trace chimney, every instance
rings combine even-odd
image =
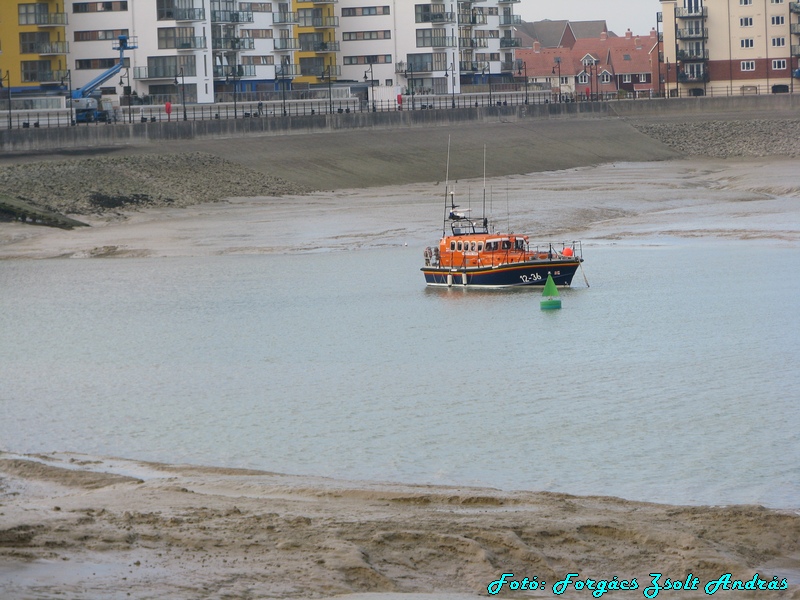
[[[608,37],[606,30],[601,32],[600,40],[602,41],[606,41]]]
[[[538,40],[534,40],[533,45],[533,50],[535,53],[539,53],[541,49],[541,45],[539,41]]]
[[[633,34],[632,33],[632,32],[629,28],[626,32],[626,37],[627,39],[631,39]]]

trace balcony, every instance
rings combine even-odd
[[[300,66],[297,64],[284,64],[280,65],[275,65],[275,77],[278,79],[286,79],[294,77],[300,75]]]
[[[416,61],[412,63],[408,63],[402,61],[395,64],[395,74],[403,74],[410,77],[420,74],[430,73],[434,71],[433,63],[431,62]],[[443,68],[440,70],[444,70],[444,66]]]
[[[250,38],[234,38],[229,37],[225,38],[212,38],[213,50],[251,50],[255,48],[254,39]]]
[[[211,12],[211,19],[212,23],[250,23],[254,22],[253,12],[247,11],[236,11],[219,10]]]
[[[699,73],[684,73],[686,72],[678,74],[678,82],[683,83],[701,83],[709,81],[709,77],[707,72]]]
[[[485,61],[459,61],[459,68],[462,73],[477,73],[489,68],[489,63]]]
[[[314,65],[310,66],[301,67],[300,74],[302,76],[306,76],[315,77],[319,79],[326,79],[341,76],[341,67],[338,65],[333,65],[321,66]]]
[[[324,42],[316,41],[310,41],[308,42],[304,41],[300,43],[299,51],[304,52],[327,53],[336,52],[340,51],[339,42],[333,41]]]
[[[522,1],[520,0],[498,0],[498,4],[509,4],[518,3]]]
[[[466,13],[458,13],[458,24],[466,26],[471,25],[487,25],[487,16],[484,14],[472,14],[468,12]]]
[[[237,65],[235,78],[234,75],[233,65],[215,65],[213,69],[213,77],[216,79],[225,79],[232,78],[239,79],[247,77],[254,77],[256,74],[256,69],[255,65]]]
[[[522,25],[522,19],[520,15],[500,15],[500,21],[499,26],[507,26]]]
[[[792,45],[791,48],[791,52],[792,56],[799,57],[800,57],[800,45]]]
[[[789,6],[791,12],[796,14],[800,14],[800,2],[791,2],[790,1]]]
[[[34,22],[32,23],[40,27],[58,27],[67,25],[67,13],[53,13],[36,13],[34,16]]]
[[[69,43],[64,41],[51,42],[30,44],[25,44],[22,48],[22,53],[37,54],[42,56],[49,55],[64,55],[69,53]]]
[[[157,10],[157,20],[193,21],[201,21],[205,20],[205,8],[193,8],[195,7],[185,8],[170,7],[168,8],[161,8]]]
[[[335,28],[339,27],[339,21],[338,17],[333,16],[331,17],[315,18],[311,19],[310,26],[316,28]]]
[[[687,62],[692,62],[705,61],[709,60],[709,54],[708,50],[693,50],[679,50],[677,53],[677,60]]]
[[[507,38],[503,37],[505,38],[500,38],[500,48],[514,48],[521,47],[521,38]]]
[[[303,1],[310,1],[314,4],[333,4],[338,2],[338,0],[300,0]]]
[[[27,78],[24,83],[60,84],[66,82],[69,76],[67,70],[57,70],[55,71],[39,71],[34,74],[33,78]]]
[[[417,15],[416,20],[417,23],[454,23],[456,19],[456,14],[453,12],[437,12],[435,13],[426,13]]]
[[[708,16],[707,7],[697,7],[695,8],[676,8],[675,13],[676,18],[707,18]]]
[[[417,40],[417,48],[424,48],[428,47],[433,48],[452,48],[456,47],[457,38],[452,36],[442,36],[440,37],[436,37]]]
[[[794,34],[800,35],[800,23],[795,23],[797,24],[791,24],[790,29],[791,33]]]
[[[176,44],[176,49],[183,50],[205,49],[207,46],[206,38],[201,36],[193,36],[191,37],[184,37],[176,38],[175,42]]]
[[[275,51],[299,50],[300,48],[299,39],[295,38],[276,38],[273,40],[274,46]]]
[[[484,38],[459,38],[459,47],[463,49],[474,48],[488,48],[488,39]]]
[[[133,76],[135,80],[156,79],[167,79],[174,80],[178,75],[179,69],[174,65],[164,65],[156,67],[133,67]],[[194,68],[188,69],[184,70],[184,77],[195,77],[196,75]]]
[[[295,12],[280,12],[276,13],[273,13],[273,25],[291,25],[299,23],[298,18],[298,14]]]
[[[690,28],[686,29],[677,29],[677,39],[708,39],[708,28]]]

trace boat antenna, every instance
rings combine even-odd
[[[444,211],[443,226],[442,237],[446,236],[446,224],[448,212],[448,204],[447,200],[449,185],[449,172],[450,150],[450,136],[448,136],[447,156],[446,171],[445,194]],[[451,202],[453,202],[452,197],[451,193]]]
[[[484,226],[486,223],[486,145],[484,145],[483,168],[483,218]],[[488,227],[487,232],[488,234]]]

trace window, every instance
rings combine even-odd
[[[787,67],[787,61],[784,59],[777,59],[772,61],[772,69],[775,70],[785,70]]]
[[[44,81],[48,81],[53,77],[51,65],[49,60],[43,60],[41,61],[22,61],[20,64],[22,80],[25,83],[31,83]]]
[[[742,6],[748,6],[752,5],[752,0],[739,0],[739,4]]]
[[[77,2],[73,3],[73,13],[79,13],[127,11],[128,9],[128,0],[121,0],[119,1],[95,2]]]
[[[390,55],[375,55],[353,56],[347,56],[343,57],[343,65],[358,65],[381,64],[391,64],[392,60],[392,56]]]
[[[355,41],[368,40],[391,39],[391,30],[383,30],[381,31],[346,32],[343,32],[343,41]]]
[[[273,12],[272,6],[272,2],[240,2],[240,10],[248,11],[253,12],[264,12],[269,13]]]
[[[755,69],[755,61],[741,61],[741,71],[754,71]]]
[[[271,55],[242,55],[240,58],[241,64],[246,65],[274,65],[274,57]]]
[[[608,72],[604,71],[601,76],[601,82],[606,84],[611,82],[611,76]]]
[[[50,41],[50,34],[47,32],[19,32],[20,50],[20,54],[38,54],[47,47]]]
[[[84,31],[74,31],[74,41],[78,42],[83,41],[117,40],[121,34],[122,35],[129,36],[129,30],[125,29],[118,30],[106,30]]]
[[[118,58],[103,58],[99,59],[79,59],[75,61],[75,70],[98,70],[102,69],[105,70],[112,67],[118,63]],[[124,65],[126,68],[130,67],[130,58],[124,58]]]
[[[753,48],[754,46],[754,42],[752,38],[744,38],[746,39],[741,39],[740,42],[741,48]]]
[[[42,22],[46,23],[48,16],[48,9],[47,4],[42,3],[40,4],[22,4],[18,5],[18,21],[19,25],[34,25],[40,22],[39,16],[43,17]]]
[[[624,83],[631,83],[632,81],[632,76],[629,74],[624,74],[622,77],[623,84]]]
[[[771,0],[771,3],[774,4],[783,4],[784,0]]]
[[[585,73],[581,73],[578,77],[578,82],[582,84],[585,84],[589,82],[588,75]]]
[[[744,17],[740,18],[740,26],[743,27],[752,27],[753,25],[753,18],[751,17]]]
[[[772,38],[771,42],[773,47],[783,47],[787,44],[786,43],[785,37],[774,37],[776,38]]]
[[[779,15],[781,16],[772,16],[771,19],[771,24],[774,25],[784,25],[785,23],[785,19],[783,15]]]
[[[640,75],[639,73],[639,82],[642,83],[647,83],[649,74],[645,73],[641,73]]]
[[[378,6],[376,7],[365,7],[343,8],[342,11],[342,17],[368,16],[381,15],[390,15],[390,6]]]

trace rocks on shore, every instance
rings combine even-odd
[[[209,202],[216,202],[229,197],[245,197],[291,195],[308,193],[308,189],[281,179],[267,175],[211,154],[197,153],[147,155],[82,159],[53,162],[37,162],[0,168],[0,187],[6,195],[18,198],[40,208],[64,214],[89,215],[139,207],[169,206],[180,207]]]
[[[800,120],[791,119],[777,120],[755,120],[703,121],[683,123],[631,123],[641,132],[688,156],[728,157],[760,157],[778,155],[794,157],[800,155]]]

